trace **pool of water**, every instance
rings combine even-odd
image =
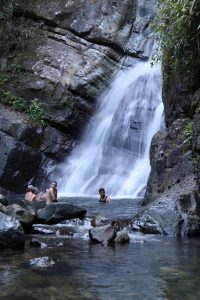
[[[102,203],[98,201],[98,198],[79,197],[73,198],[67,197],[63,197],[59,199],[59,201],[71,203],[75,205],[83,206],[83,207],[87,209],[87,215],[88,217],[92,217],[96,215],[102,215],[106,217],[112,217],[113,219],[118,218],[131,218],[138,210],[140,202],[141,204],[141,199],[112,199],[112,203],[110,204],[106,203]]]
[[[76,224],[73,229],[80,233],[72,237],[57,234],[45,235],[37,235],[37,237],[49,246],[43,249],[30,248],[28,236],[25,251],[8,251],[0,253],[0,285],[1,289],[0,300],[66,300],[70,299],[83,300],[89,299],[102,300],[119,300],[123,299],[148,300],[193,300],[200,299],[200,239],[195,238],[191,239],[170,238],[151,235],[145,235],[131,234],[131,242],[126,245],[120,245],[113,247],[104,247],[99,244],[92,244],[86,236],[89,225]],[[100,212],[110,217],[115,217],[117,209],[121,211],[122,216],[130,216],[128,207],[135,206],[127,200],[114,200],[111,205],[97,204],[94,199],[90,199],[82,205],[88,208],[88,217]],[[30,259],[43,256],[50,256],[55,260],[55,264],[47,269],[31,269],[27,263]],[[62,199],[78,204],[83,203],[82,199]],[[128,215],[124,214],[127,210]]]

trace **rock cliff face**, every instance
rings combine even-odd
[[[199,150],[200,134],[200,86],[199,82],[200,72],[200,64],[198,60],[190,66],[190,72],[185,73],[179,65],[177,69],[170,69],[168,60],[164,63],[163,74],[164,79],[163,92],[163,99],[165,110],[166,124],[166,128],[155,135],[152,141],[151,150],[151,164],[152,168],[147,187],[146,195],[143,204],[144,206],[134,220],[134,225],[142,220],[141,230],[148,230],[154,224],[155,231],[171,235],[191,235],[200,233],[200,205],[199,194],[200,172],[200,154]]]
[[[25,117],[15,113],[7,108],[1,108],[0,127],[1,148],[0,157],[2,163],[0,169],[0,187],[17,192],[23,192],[28,181],[40,183],[54,170],[52,166],[72,149],[74,142],[80,135],[87,121],[95,110],[96,101],[101,92],[108,86],[114,74],[120,67],[132,65],[136,59],[146,59],[149,55],[152,43],[149,37],[150,30],[149,25],[155,12],[156,0],[143,1],[134,0],[97,0],[79,0],[73,1],[69,0],[49,1],[45,0],[25,1],[7,1],[3,0],[0,5],[2,13],[0,17],[0,37],[3,42],[0,48],[0,84],[1,98],[3,93],[9,91],[14,95],[23,99],[29,104],[33,98],[38,99],[45,109],[45,118],[48,125],[46,129],[28,123]]]

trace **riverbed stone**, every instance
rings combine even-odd
[[[105,225],[103,226],[95,227],[89,230],[89,236],[91,241],[100,243],[106,246],[110,243],[114,243],[113,242],[116,236],[116,232],[114,226],[110,225]]]
[[[115,243],[120,244],[124,244],[129,243],[130,239],[128,232],[129,231],[125,228],[123,229],[122,230],[117,232],[116,235],[115,239],[114,240]]]
[[[28,261],[30,262],[28,262],[31,268],[36,269],[44,269],[51,268],[56,263],[55,260],[48,256],[44,256],[42,257],[34,258],[30,260]]]
[[[55,203],[47,205],[44,209],[39,209],[36,214],[37,222],[38,223],[52,224],[56,224],[65,220],[69,219],[78,218],[82,219],[86,215],[87,211],[86,209],[70,204],[66,203]]]
[[[111,222],[111,220],[103,216],[99,215],[95,216],[91,221],[91,226],[96,227],[97,227],[110,224]]]
[[[32,238],[34,239],[31,239],[30,244],[30,246],[36,248],[40,248],[44,249],[44,248],[48,247],[46,243],[43,242],[36,238]]]

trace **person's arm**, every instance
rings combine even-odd
[[[31,197],[30,201],[35,201],[36,199],[36,195],[34,193]]]
[[[49,194],[51,198],[51,201],[54,201],[55,199],[55,194],[53,189],[51,187],[49,190]]]
[[[106,203],[111,203],[112,201],[112,199],[108,196],[106,200]]]

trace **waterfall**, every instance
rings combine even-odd
[[[119,72],[108,91],[101,96],[99,100],[99,106],[94,116],[90,121],[82,138],[79,144],[73,151],[64,166],[64,175],[60,182],[60,189],[63,194],[68,195],[97,195],[99,187],[104,187],[109,195],[116,197],[128,197],[132,198],[143,197],[150,171],[150,164],[149,153],[151,141],[153,136],[161,127],[163,123],[163,107],[161,95],[162,91],[162,85],[161,70],[160,66],[151,67],[150,62],[139,62],[133,68]]]

